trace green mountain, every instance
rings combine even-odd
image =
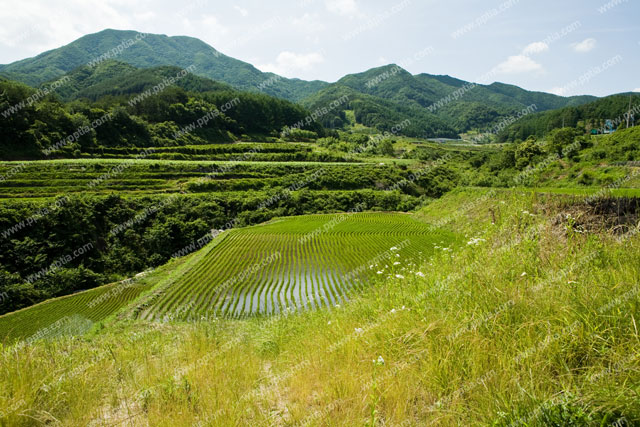
[[[302,104],[310,110],[322,112],[318,120],[324,127],[336,129],[346,128],[352,125],[347,115],[348,111],[353,112],[356,123],[385,132],[389,132],[418,137],[426,136],[452,138],[457,138],[456,130],[440,118],[430,113],[426,110],[412,105],[407,105],[362,93],[348,86],[338,84],[334,84],[303,100]],[[339,106],[325,113],[323,109],[327,106],[340,102]]]
[[[635,124],[640,123],[640,94],[634,93],[625,93],[613,95],[590,102],[586,104],[575,106],[569,106],[560,109],[542,112],[530,115],[521,119],[498,134],[498,140],[503,141],[513,141],[517,139],[524,140],[531,136],[541,137],[554,129],[565,127],[582,127],[586,132],[602,133],[609,120],[613,129],[626,127],[626,114],[631,110],[632,118],[635,117]]]
[[[180,75],[182,69],[174,66],[164,66],[149,68],[137,68],[124,62],[109,60],[100,63],[94,67],[86,66],[79,67],[63,76],[64,84],[55,88],[55,92],[65,101],[83,98],[95,100],[108,95],[116,96],[140,93],[157,85],[168,79]],[[186,74],[175,81],[174,85],[188,91],[197,92],[220,91],[230,91],[235,90],[231,86],[203,77],[190,74]],[[51,86],[56,80],[42,84],[46,87]]]
[[[110,59],[116,59],[139,68],[145,68],[169,65],[185,68],[195,65],[194,74],[227,83],[239,89],[251,91],[261,91],[267,94],[290,100],[299,100],[317,91],[328,84],[317,80],[310,82],[297,79],[288,79],[272,73],[264,73],[248,63],[226,56],[199,39],[185,36],[169,37],[165,35],[145,34],[134,31],[125,31],[108,29],[97,33],[87,35],[65,46],[45,52],[35,57],[0,66],[0,72],[6,78],[22,82],[34,87],[48,81],[54,80],[79,67],[98,63]]]
[[[353,113],[356,123],[388,132],[403,123],[400,133],[412,136],[453,137],[470,130],[488,131],[495,125],[533,105],[538,112],[571,106],[575,107],[597,99],[589,96],[563,97],[545,93],[528,91],[516,86],[500,83],[481,85],[446,76],[425,74],[413,75],[394,64],[346,76],[335,83],[289,79],[270,73],[264,73],[247,63],[228,57],[200,40],[191,37],[145,34],[133,31],[106,30],[80,38],[65,46],[0,67],[0,75],[35,87],[56,81],[66,74],[71,80],[55,90],[62,99],[86,98],[94,100],[103,96],[136,93],[176,74],[176,70],[192,67],[192,73],[176,84],[187,91],[202,91],[219,90],[225,83],[236,89],[257,92],[300,103],[311,110],[320,112],[319,121],[326,126],[337,128],[353,125]],[[331,102],[346,96],[349,101],[331,109],[327,109]],[[218,83],[200,78],[215,79]]]
[[[435,123],[439,131],[426,133],[426,136],[443,136],[450,133],[455,134],[473,129],[481,129],[490,127],[534,104],[538,111],[560,108],[570,105],[578,105],[597,99],[589,96],[573,97],[568,98],[545,93],[527,91],[516,86],[499,83],[488,85],[475,84],[447,76],[440,76],[425,74],[413,75],[394,64],[372,69],[365,72],[346,76],[304,100],[303,104],[311,109],[318,108],[320,104],[337,93],[350,94],[351,98],[362,102],[357,107],[351,102],[345,109],[354,109],[359,123],[382,129],[390,127],[399,115],[413,121],[425,120],[430,124],[423,127],[428,130]],[[330,125],[340,113],[338,110],[329,120],[325,120],[324,125]]]

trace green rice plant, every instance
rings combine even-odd
[[[362,289],[373,277],[380,276],[391,277],[396,266],[429,254],[437,250],[437,245],[448,246],[456,240],[453,234],[438,230],[414,219],[410,215],[389,213],[345,214],[312,215],[274,220],[264,224],[229,232],[225,240],[212,249],[190,270],[170,287],[153,305],[142,312],[141,316],[146,319],[195,319],[210,315],[236,317],[277,314],[282,313],[286,308],[293,311],[331,307],[346,301],[353,292]]]

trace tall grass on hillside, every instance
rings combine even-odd
[[[438,246],[435,255],[416,266],[404,261],[359,297],[339,307],[266,319],[226,320],[196,324],[131,321],[116,322],[94,335],[81,338],[65,338],[0,349],[0,418],[5,425],[152,425],[156,426],[299,425],[487,425],[510,426],[562,425],[638,425],[640,421],[640,366],[638,322],[640,315],[640,244],[637,225],[617,234],[592,229],[576,215],[579,199],[566,196],[545,196],[516,191],[494,191],[488,198],[480,191],[455,191],[418,212],[415,217],[467,236],[464,243],[454,246]]]

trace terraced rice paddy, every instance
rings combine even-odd
[[[335,171],[340,175],[355,174],[370,176],[372,169],[375,173],[375,166],[362,163],[273,162],[209,161],[179,161],[140,159],[75,159],[0,163],[0,199],[41,198],[55,197],[64,194],[111,194],[116,191],[123,195],[152,195],[162,193],[186,192],[190,193],[242,191],[253,190],[259,191],[267,187],[286,186],[301,181],[318,170]],[[370,183],[363,183],[359,188],[371,188]]]
[[[103,320],[139,296],[141,292],[147,289],[147,285],[140,282],[131,281],[112,284],[64,297],[49,300],[37,305],[12,313],[0,317],[0,342],[10,342],[16,339],[36,339],[52,337],[66,333],[74,333],[83,332],[90,327],[92,323]]]
[[[415,264],[429,257],[435,251],[456,241],[456,237],[450,233],[435,229],[408,214],[392,213],[356,213],[301,216],[274,220],[261,225],[228,231],[222,234],[202,250],[162,267],[140,282],[112,284],[84,292],[47,301],[32,307],[0,317],[0,342],[8,343],[18,339],[30,340],[86,332],[93,323],[101,321],[123,309],[131,315],[148,320],[201,320],[216,316],[239,317],[277,314],[282,312],[324,308],[346,303],[355,293],[376,279],[398,274],[408,276],[419,273]]]
[[[231,231],[219,237],[215,243],[204,249],[199,262],[156,297],[155,301],[145,304],[145,309],[138,311],[143,319],[198,319],[219,316],[241,317],[251,315],[270,315],[284,312],[335,306],[346,302],[354,292],[370,283],[376,277],[384,277],[391,274],[416,274],[414,262],[429,257],[438,246],[450,244],[454,239],[453,235],[434,229],[406,214],[382,213],[355,214],[315,215],[275,220],[262,225]]]

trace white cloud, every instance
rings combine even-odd
[[[204,41],[210,44],[215,48],[217,48],[224,44],[223,40],[226,40],[226,37],[229,33],[229,28],[221,24],[219,19],[215,15],[209,14],[205,14],[198,18],[200,19],[186,20],[193,32],[193,28],[197,28],[200,36]]]
[[[0,28],[0,48],[19,48],[22,57],[59,47],[87,34],[100,31],[106,28],[125,29],[135,28],[131,19],[135,15],[115,8],[107,2],[92,0],[84,1],[72,0],[62,8],[52,2],[37,1],[29,2],[13,2],[10,7],[0,8],[0,20],[3,24]]]
[[[566,92],[566,89],[562,87],[555,87],[547,91],[550,93],[561,96],[564,96]]]
[[[523,55],[528,56],[539,53],[549,50],[549,46],[544,42],[535,42],[531,43],[523,49],[522,54]]]
[[[572,47],[574,51],[581,53],[585,53],[590,51],[594,49],[596,45],[596,39],[592,38],[587,38],[581,42],[572,44]]]
[[[634,92],[640,92],[640,88],[637,88],[632,91]]]
[[[148,21],[155,20],[157,17],[156,13],[152,11],[145,11],[147,12],[143,12],[134,14],[135,19],[138,21]]]
[[[249,13],[248,10],[237,5],[235,5],[234,8],[237,11],[244,17],[248,16]]]
[[[345,16],[354,15],[358,12],[358,7],[355,0],[326,0],[325,3],[326,7],[330,12]]]
[[[528,73],[526,72],[542,71],[543,69],[542,65],[534,61],[530,57],[520,54],[522,55],[511,56],[505,61],[497,66],[494,70],[496,73],[509,74]]]
[[[293,18],[292,22],[295,28],[299,31],[311,34],[312,33],[317,33],[321,32],[325,30],[325,26],[322,21],[317,14],[312,14],[306,13],[300,17]]]
[[[277,56],[275,64],[271,63],[257,66],[260,70],[267,72],[271,72],[289,77],[290,76],[295,76],[294,73],[298,71],[307,71],[313,68],[314,65],[324,62],[324,56],[319,52],[314,52],[306,54],[299,54],[288,51],[283,51]]]

